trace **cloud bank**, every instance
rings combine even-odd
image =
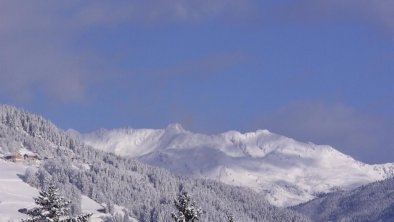
[[[5,0],[0,2],[0,94],[21,99],[31,99],[37,91],[62,101],[78,101],[85,97],[92,79],[99,75],[107,75],[115,72],[109,68],[105,74],[103,67],[98,68],[97,64],[112,66],[97,52],[78,46],[76,43],[86,29],[96,28],[101,29],[124,24],[136,26],[143,25],[157,25],[179,23],[199,24],[213,20],[226,21],[230,24],[242,20],[246,27],[250,21],[259,21],[263,24],[273,22],[319,22],[323,20],[353,20],[378,26],[387,31],[394,33],[394,2],[387,0],[354,0],[340,1],[306,0],[278,2],[274,1],[260,2],[256,0],[208,0],[190,1],[178,0],[116,1],[81,1],[71,0],[62,2],[45,0],[29,1]],[[188,71],[186,67],[178,67],[173,70],[163,70],[163,72],[173,71],[178,72]],[[210,55],[215,60],[220,60],[214,55]]]
[[[97,28],[101,29],[122,24],[136,25],[147,24],[152,25],[173,22],[182,22],[197,23],[216,18],[228,18],[235,19],[240,18],[247,12],[253,10],[253,1],[219,0],[185,1],[181,0],[116,1],[76,1],[72,0],[62,2],[45,0],[31,1],[6,0],[0,2],[0,94],[24,101],[32,99],[38,92],[56,100],[67,102],[79,101],[85,97],[89,86],[98,76],[108,75],[118,70],[103,69],[100,65],[104,67],[107,63],[99,53],[77,45],[78,38],[89,28]]]

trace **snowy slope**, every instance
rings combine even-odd
[[[393,174],[394,164],[376,165],[367,165],[339,152],[332,147],[299,142],[289,138],[271,133],[266,130],[260,130],[243,134],[236,131],[231,131],[215,135],[207,135],[194,133],[184,130],[180,124],[173,124],[164,129],[128,129],[102,130],[82,136],[85,143],[98,149],[115,153],[119,155],[134,157],[150,164],[166,168],[178,174],[215,179],[228,184],[249,187],[258,191],[267,192],[267,197],[272,204],[279,206],[288,206],[307,201],[324,192],[329,192],[340,189],[348,190],[364,184],[383,179]]]
[[[24,174],[27,166],[22,163],[16,163],[5,161],[0,159],[0,222],[19,221],[24,218],[28,218],[29,217],[25,214],[18,212],[19,209],[25,208],[30,209],[36,206],[34,202],[33,197],[38,197],[38,191],[36,188],[32,187],[23,181],[19,176]],[[107,214],[101,213],[96,210],[104,208],[101,205],[85,196],[82,196],[82,201],[81,203],[82,211],[86,213],[93,213],[93,214],[90,220],[92,222],[99,222],[103,221],[102,218],[108,216]]]
[[[38,196],[38,191],[34,188],[23,182],[21,178],[17,175],[23,175],[27,167],[20,163],[13,163],[0,160],[0,221],[19,220],[22,218],[26,218],[26,215],[18,212],[18,209],[25,208],[31,208],[35,206],[33,198],[34,197]]]

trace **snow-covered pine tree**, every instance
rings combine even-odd
[[[229,214],[227,216],[227,221],[230,222],[235,222],[233,215]]]
[[[88,222],[90,217],[93,215],[90,213],[88,214],[83,214],[78,216],[74,218],[72,218],[66,219],[66,222]]]
[[[21,220],[24,222],[87,222],[91,214],[86,214],[80,215],[74,218],[71,218],[67,216],[69,210],[68,206],[71,202],[65,199],[65,198],[58,194],[58,190],[54,184],[50,183],[47,189],[39,192],[39,197],[34,198],[35,202],[38,206],[34,208],[29,210],[26,212],[31,218]]]
[[[27,222],[46,221],[52,221],[56,222],[61,221],[61,218],[68,214],[68,210],[67,206],[71,203],[66,200],[58,194],[58,189],[51,183],[46,190],[39,192],[39,197],[35,198],[34,197],[35,203],[39,206],[27,211],[27,214],[32,218],[23,220],[23,221]]]
[[[178,210],[177,214],[173,213],[171,213],[171,215],[175,222],[194,222],[199,221],[200,218],[202,214],[202,210],[199,208],[195,206],[195,202],[192,201],[190,196],[187,192],[183,192],[177,196],[179,197],[175,201],[174,199],[174,204],[177,210]]]

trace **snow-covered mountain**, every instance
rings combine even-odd
[[[234,215],[237,221],[249,222],[264,221],[272,221],[285,222],[289,221],[308,222],[309,218],[294,211],[273,206],[266,201],[263,195],[241,187],[233,187],[216,181],[176,176],[164,169],[144,164],[139,161],[105,152],[92,148],[79,139],[77,133],[67,133],[49,121],[37,115],[16,108],[12,106],[0,105],[0,221],[14,221],[24,216],[17,211],[26,207],[30,208],[32,201],[31,197],[37,194],[36,188],[43,187],[50,181],[54,182],[67,199],[72,201],[72,212],[79,214],[79,208],[97,214],[98,207],[107,206],[106,211],[111,215],[102,215],[105,221],[127,221],[134,220],[150,222],[171,221],[170,213],[174,211],[173,200],[180,191],[188,191],[200,208],[204,210],[203,221],[223,221],[227,219],[227,215]],[[88,210],[84,206],[84,201],[88,200]]]
[[[258,191],[266,193],[269,201],[273,204],[279,206],[290,206],[310,200],[324,193],[340,190],[348,190],[374,181],[381,180],[393,175],[394,169],[394,164],[370,165],[358,161],[340,152],[329,146],[298,142],[292,139],[263,130],[259,130],[255,132],[243,133],[232,131],[214,135],[207,135],[190,132],[184,129],[178,124],[173,124],[164,129],[130,129],[101,130],[81,136],[86,143],[98,149],[114,153],[123,156],[133,157],[152,165],[163,167],[178,174],[213,179],[232,185],[238,185],[251,188]]]

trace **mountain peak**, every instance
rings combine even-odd
[[[186,132],[186,131],[180,123],[172,123],[168,125],[166,129],[168,131],[180,133],[182,132]]]
[[[201,134],[187,131],[178,123],[173,123],[163,130],[154,130],[149,132],[141,129],[135,129],[132,134],[128,134],[112,136],[105,136],[101,138],[85,138],[85,143],[100,149],[135,158],[149,164],[162,167],[181,175],[207,178],[217,180],[232,185],[248,187],[260,192],[267,192],[267,198],[273,205],[284,206],[294,205],[312,199],[318,193],[327,192],[336,187],[344,189],[351,189],[357,186],[385,178],[389,175],[392,164],[379,167],[363,164],[328,146],[300,142],[287,137],[272,133],[267,130],[258,130],[251,132],[242,133],[238,131],[230,131],[219,134]]]

